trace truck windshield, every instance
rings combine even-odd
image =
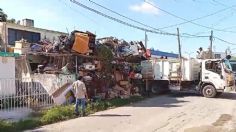
[[[225,68],[231,71],[232,71],[232,68],[230,63],[229,60],[224,59],[223,62],[225,66]]]

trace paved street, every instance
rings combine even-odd
[[[164,95],[149,99],[133,105],[122,107],[101,112],[96,113],[88,117],[79,118],[71,120],[50,125],[44,126],[33,131],[44,131],[67,132],[178,132],[228,132],[236,132],[236,94],[230,93],[224,94],[219,98],[212,98],[214,99],[205,98],[195,94],[183,93],[173,93],[168,95]]]

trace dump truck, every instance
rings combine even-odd
[[[159,93],[171,90],[186,91],[190,91],[194,90],[203,95],[204,97],[211,98],[221,95],[223,92],[230,91],[234,90],[234,76],[229,60],[225,59],[197,59],[193,58],[187,59],[181,58],[183,59],[158,59],[146,60],[141,62],[143,79],[147,80],[146,81],[146,87],[153,93]]]

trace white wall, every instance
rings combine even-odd
[[[1,57],[0,55],[0,96],[3,95],[7,96],[15,94],[16,90],[15,83],[15,58],[13,57]]]
[[[76,81],[76,77],[75,74],[65,75],[61,74],[57,75],[53,74],[36,74],[32,75],[32,78],[34,82],[36,82],[40,83],[43,87],[48,93],[50,95],[51,95],[57,90],[61,87],[68,83],[74,83],[72,82]]]
[[[15,79],[15,58],[13,57],[1,57],[0,55],[0,79]]]

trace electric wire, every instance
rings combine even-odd
[[[201,27],[217,31],[221,32],[236,33],[235,31],[230,31],[219,29],[213,28],[203,25],[196,23],[192,21],[190,21],[182,17],[178,16],[174,14],[159,7],[153,4],[152,3],[145,0],[143,1],[150,5],[160,10],[161,11],[166,13],[167,14],[179,19],[183,20],[187,23],[190,23],[195,25]],[[235,7],[236,5],[234,5],[230,7]]]
[[[161,30],[148,25],[133,19],[123,15],[117,12],[106,7],[91,0],[87,0],[90,2],[96,5],[97,6],[98,6],[111,12],[122,17],[127,19],[131,21],[139,24],[146,27],[156,30],[163,32],[165,31],[161,31]]]
[[[108,9],[107,10],[113,11],[112,12],[117,14],[117,15],[119,14],[121,16],[126,17],[126,19],[131,19],[129,20],[135,21],[140,24],[140,23],[144,26],[154,29],[154,30],[150,30],[150,29],[137,26],[124,21],[114,17],[108,15],[92,8],[85,5],[75,0],[69,0],[73,3],[88,10],[93,12],[97,14],[107,18],[111,20],[115,21],[121,24],[134,28],[147,32],[163,35],[176,36],[178,35],[174,33],[170,33],[162,31],[155,31],[155,30],[159,30],[158,29],[147,25],[130,18],[127,17],[110,9],[106,8]],[[202,37],[204,36],[191,35],[186,33],[182,33],[181,35],[180,33],[180,37],[191,38],[198,37]],[[103,6],[94,2],[96,4],[101,7],[107,8],[105,7]],[[91,0],[90,1],[91,3]]]
[[[219,13],[227,10],[231,8],[232,7],[228,7],[223,9],[222,9],[207,15],[202,16],[194,19],[179,23],[167,26],[159,28],[160,29],[164,29],[174,27],[188,23],[198,20],[202,19],[215,15]]]
[[[236,43],[233,43],[222,39],[218,37],[214,36],[213,38],[214,38],[225,43],[232,45],[236,45]]]
[[[156,31],[149,29],[137,26],[124,21],[108,15],[92,8],[85,5],[75,0],[70,0],[71,2],[81,7],[91,11],[97,14],[107,18],[111,20],[115,21],[121,24],[134,28],[147,32],[158,34],[164,35],[168,35],[177,36],[177,34],[171,33],[166,33],[158,31]]]

